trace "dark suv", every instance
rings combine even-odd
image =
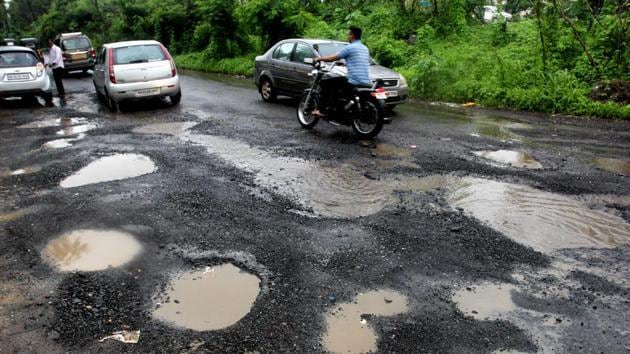
[[[338,53],[344,47],[349,44],[344,42],[316,39],[288,39],[276,44],[263,55],[256,57],[255,68],[255,82],[264,101],[273,101],[279,95],[294,97],[300,97],[304,91],[310,86],[311,79],[309,75],[313,69],[312,65],[304,64],[304,58],[312,58],[318,56],[326,56]],[[390,110],[397,105],[408,101],[409,89],[405,78],[395,71],[379,65],[372,60],[370,67],[370,76],[371,80],[383,79],[384,87],[388,96],[386,103]],[[345,74],[346,67],[336,67],[335,69]]]
[[[84,72],[94,69],[96,58],[96,53],[89,38],[80,32],[74,33],[65,33],[58,36],[55,40],[55,44],[61,48],[66,72],[82,70]]]

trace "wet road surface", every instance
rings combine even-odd
[[[161,100],[123,105],[122,113],[111,114],[96,98],[89,75],[66,78],[67,102],[48,109],[39,102],[3,101],[0,107],[0,352],[375,352],[479,353],[520,352],[627,352],[630,347],[630,176],[630,124],[461,108],[453,105],[415,103],[398,107],[392,121],[375,141],[358,141],[349,129],[320,124],[311,132],[299,128],[292,99],[263,104],[249,80],[193,73],[182,74],[183,100],[176,108]]]

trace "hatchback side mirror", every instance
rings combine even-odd
[[[314,62],[313,58],[304,58],[304,63],[312,65]]]

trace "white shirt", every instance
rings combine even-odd
[[[53,45],[49,51],[49,64],[53,69],[60,68],[65,68],[61,50],[59,47],[54,44]]]

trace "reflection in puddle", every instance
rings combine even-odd
[[[501,314],[512,311],[517,308],[512,299],[512,291],[517,290],[515,286],[508,284],[501,284],[485,283],[473,287],[469,290],[465,288],[458,291],[452,296],[452,300],[457,306],[460,311],[466,315],[479,320],[490,319],[497,319]]]
[[[392,186],[386,183],[367,178],[362,174],[349,168],[340,168],[325,166],[298,158],[279,157],[237,141],[216,136],[204,135],[187,135],[188,140],[206,147],[210,153],[216,154],[239,168],[256,173],[255,180],[258,185],[275,190],[293,199],[307,209],[311,209],[317,215],[336,218],[347,218],[371,215],[380,211],[392,201]]]
[[[630,176],[630,161],[623,160],[611,158],[597,158],[593,160],[594,165],[602,169],[619,174],[626,176]]]
[[[119,267],[129,262],[141,252],[142,247],[133,235],[124,232],[108,230],[96,230],[84,229],[64,234],[48,243],[41,254],[44,259],[59,270],[64,272],[73,271],[95,271],[102,270],[112,267]]]
[[[67,117],[65,118],[48,119],[40,121],[36,121],[18,126],[18,128],[44,128],[49,127],[62,126],[66,127],[84,123],[88,120],[83,117]]]
[[[260,279],[256,276],[244,271],[230,263],[227,263],[202,270],[192,271],[181,274],[172,279],[165,295],[158,296],[159,306],[153,312],[153,317],[178,326],[200,331],[218,330],[228,327],[236,323],[249,313],[260,291]]]
[[[341,304],[326,316],[327,331],[323,338],[324,345],[328,351],[335,353],[363,353],[377,351],[377,336],[370,323],[369,315],[378,316],[394,316],[408,311],[408,301],[406,297],[398,292],[386,290],[378,290],[361,294],[356,297],[353,302]]]
[[[195,126],[198,123],[192,122],[169,122],[165,123],[160,123],[150,124],[139,127],[133,129],[133,132],[137,133],[148,134],[179,135],[183,134],[187,130]]]
[[[30,166],[28,167],[27,167],[11,171],[4,171],[0,172],[0,177],[15,176],[34,173],[40,171],[42,167],[36,166]]]
[[[590,209],[580,201],[561,195],[542,191],[526,186],[468,177],[461,179],[453,177],[444,180],[448,193],[447,199],[452,208],[462,208],[467,212],[515,241],[532,247],[537,250],[544,251],[566,248],[589,247],[612,247],[630,242],[630,226],[621,218],[602,211]]]
[[[86,185],[135,177],[155,172],[158,168],[149,157],[137,154],[117,154],[98,159],[62,181],[59,185],[63,188],[69,188]]]
[[[97,124],[84,124],[82,125],[72,126],[64,128],[56,133],[56,135],[63,136],[70,136],[75,135],[89,131],[97,128]]]
[[[81,133],[82,134],[79,134],[74,138],[58,139],[50,141],[47,142],[42,145],[43,148],[48,149],[58,149],[70,147],[74,144],[71,143],[82,139],[85,138],[85,134]]]
[[[541,169],[544,167],[530,155],[527,153],[519,151],[503,150],[496,151],[478,151],[473,153],[480,157],[500,163],[510,165],[515,167],[533,169]]]

